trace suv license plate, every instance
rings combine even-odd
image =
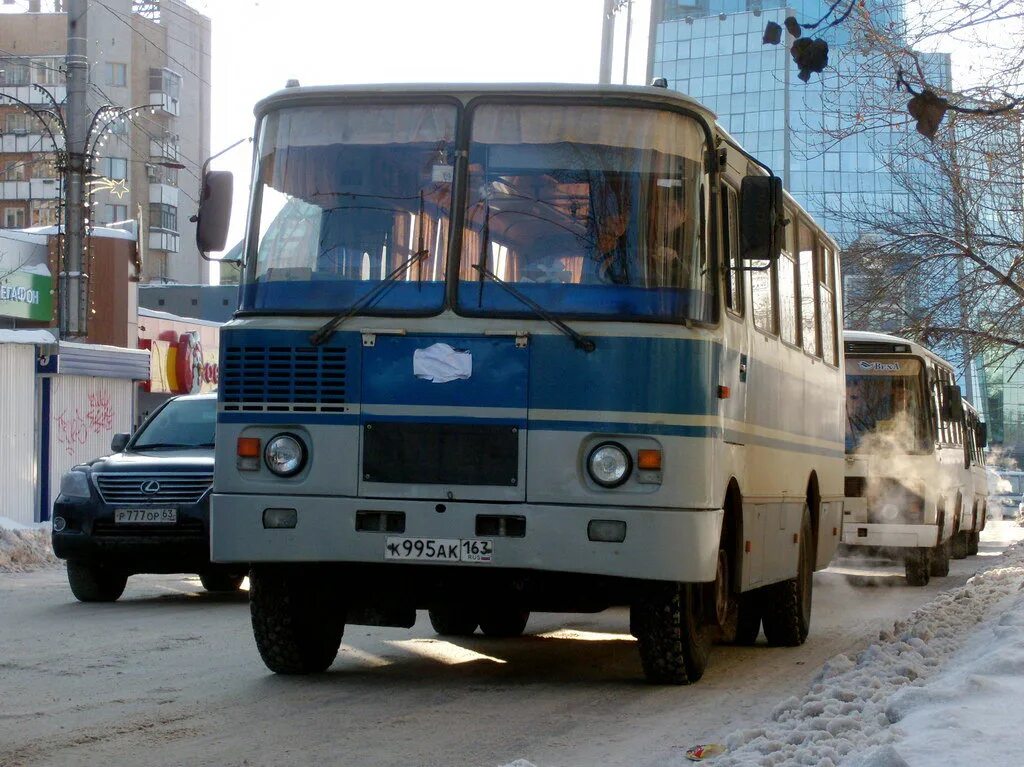
[[[454,561],[488,563],[492,561],[493,549],[493,541],[485,539],[449,539],[386,537],[383,558],[393,560],[450,562]]]
[[[177,520],[177,509],[169,508],[147,508],[145,509],[116,509],[114,513],[114,521],[118,524],[175,524]]]

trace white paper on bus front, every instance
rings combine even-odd
[[[464,351],[458,351],[443,343],[437,343],[429,347],[415,350],[413,360],[413,371],[416,376],[430,381],[434,383],[444,383],[456,380],[470,378],[472,374],[472,353]]]

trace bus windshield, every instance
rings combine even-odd
[[[495,276],[547,310],[565,316],[714,321],[714,267],[709,261],[704,234],[708,203],[703,181],[704,134],[695,120],[669,111],[601,106],[487,104],[472,112],[468,189],[459,269],[458,308],[461,313],[513,315],[530,313],[521,300],[488,277]]]
[[[436,312],[443,306],[445,272],[458,114],[454,104],[383,104],[315,106],[279,110],[266,116],[261,124],[256,184],[249,242],[250,266],[241,308],[250,310],[343,312],[369,293],[392,271],[400,269],[398,281],[375,302],[373,311]]]
[[[921,362],[915,358],[871,359],[846,358],[847,408],[846,452],[885,453],[918,452],[930,449],[928,422],[927,400],[923,395]]]

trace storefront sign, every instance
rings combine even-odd
[[[10,317],[45,322],[52,320],[53,300],[51,293],[53,282],[48,268],[41,264],[34,266],[21,268],[5,274],[0,270],[0,315]]]

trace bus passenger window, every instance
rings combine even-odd
[[[781,338],[788,343],[796,345],[798,341],[797,309],[796,304],[796,269],[792,256],[784,250],[778,259],[777,264],[779,306],[780,328]]]
[[[821,321],[821,349],[823,359],[833,365],[838,364],[836,356],[837,352],[837,345],[835,336],[836,328],[836,317],[834,254],[830,248],[819,246],[819,252],[822,258],[822,263],[818,273],[819,284],[818,288],[819,314]]]
[[[755,326],[772,334],[777,333],[775,314],[773,285],[775,272],[775,263],[769,269],[750,269],[752,313]]]
[[[722,264],[727,271],[726,278],[726,306],[735,313],[743,315],[743,295],[740,266],[738,222],[738,199],[735,190],[723,184],[721,198]]]
[[[819,324],[817,312],[818,304],[816,293],[817,283],[815,272],[815,240],[812,231],[801,218],[798,228],[798,249],[800,292],[800,311],[803,349],[810,354],[821,357],[818,335]]]

